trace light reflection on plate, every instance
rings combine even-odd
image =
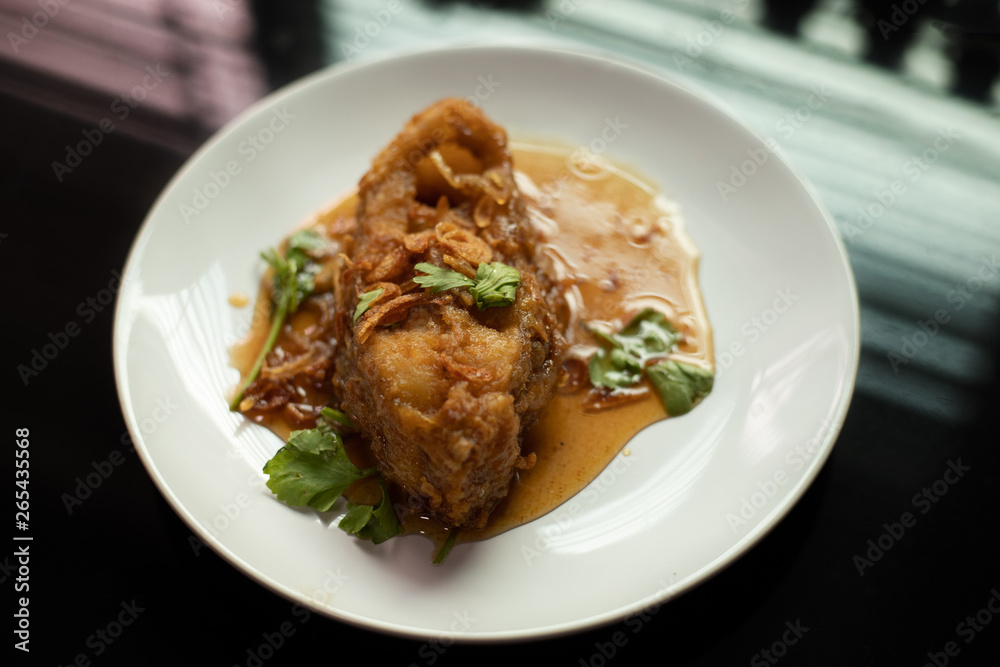
[[[424,638],[452,634],[459,640],[507,640],[559,634],[613,621],[690,588],[737,558],[773,527],[808,487],[829,453],[853,392],[859,350],[856,294],[845,254],[833,226],[799,178],[774,157],[723,202],[715,183],[762,142],[702,98],[645,71],[601,56],[532,48],[486,47],[427,52],[319,73],[258,103],[207,143],[166,188],[144,224],[130,256],[115,322],[114,356],[122,408],[142,460],[166,498],[197,535],[249,577],[301,604],[340,620],[383,631]],[[238,379],[227,363],[226,346],[245,332],[252,308],[236,309],[227,302],[233,292],[255,293],[262,268],[256,255],[359,180],[371,159],[413,113],[440,97],[470,95],[485,74],[501,83],[482,106],[508,132],[587,146],[610,120],[625,128],[606,151],[616,162],[634,165],[680,205],[689,234],[702,253],[700,280],[715,339],[718,376],[714,392],[691,414],[647,427],[592,486],[546,517],[485,542],[457,546],[443,567],[431,567],[432,544],[419,536],[395,539],[377,547],[346,536],[331,517],[290,509],[275,500],[263,484],[262,465],[282,443],[228,411],[223,397]],[[252,159],[239,147],[278,115],[283,129]],[[176,408],[152,429],[142,426],[164,401]]]

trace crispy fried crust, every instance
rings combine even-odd
[[[505,132],[463,100],[447,99],[413,117],[360,182],[355,251],[338,279],[336,322],[338,347],[334,386],[343,407],[370,439],[380,471],[446,525],[471,529],[484,525],[493,507],[506,495],[515,471],[534,462],[521,454],[521,437],[553,395],[565,349],[562,295],[535,262],[536,237],[515,184]],[[514,305],[478,311],[466,289],[430,294],[412,281],[415,263],[427,262],[472,276],[480,262],[508,263],[522,273]],[[352,318],[361,294],[380,287],[384,291],[356,323]]]

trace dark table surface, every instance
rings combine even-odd
[[[30,655],[15,650],[15,664],[248,665],[335,663],[363,657],[394,665],[536,664],[801,665],[993,665],[1000,656],[997,319],[1000,312],[1000,127],[995,106],[996,6],[981,17],[962,15],[975,3],[932,3],[894,24],[891,3],[822,3],[826,9],[776,11],[788,2],[706,2],[403,3],[404,12],[358,55],[349,48],[371,9],[363,3],[202,3],[58,3],[36,35],[26,28],[43,2],[0,2],[4,54],[0,62],[0,262],[4,278],[4,478],[11,484],[20,435],[30,439],[30,531],[15,530],[0,558],[7,624],[17,630],[16,598],[30,596]],[[196,543],[149,478],[131,445],[119,406],[111,360],[114,292],[132,240],[159,191],[216,127],[266,91],[321,66],[400,47],[510,37],[522,40],[585,44],[632,58],[706,91],[761,136],[775,136],[786,158],[811,181],[845,237],[861,301],[862,351],[856,391],[833,453],[810,490],[769,536],[722,573],[644,618],[550,640],[485,646],[408,640],[359,629],[314,614],[307,616]],[[85,132],[93,133],[128,82],[165,58],[178,73],[68,173],[52,167]],[[960,137],[874,225],[856,214],[900,177],[906,159],[924,154],[940,128],[951,126]],[[789,120],[819,85],[830,100],[804,119]],[[714,20],[727,31],[702,52],[688,47]],[[919,338],[920,324],[944,307],[950,320],[932,335]],[[102,481],[88,493],[77,486],[95,471]],[[38,360],[35,353],[51,343],[60,351]],[[30,557],[22,570],[16,552],[28,544]]]

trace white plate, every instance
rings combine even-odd
[[[852,395],[859,350],[858,310],[852,275],[834,225],[799,178],[773,154],[760,166],[748,161],[762,141],[704,99],[656,75],[603,56],[530,48],[488,47],[434,51],[320,72],[263,100],[222,130],[195,155],[166,188],[143,225],[127,264],[113,332],[115,369],[124,415],[146,468],[166,498],[196,534],[248,576],[289,598],[342,621],[413,637],[482,640],[530,638],[574,631],[624,617],[698,584],[745,552],[781,519],[813,480],[831,449]],[[237,372],[228,366],[227,346],[246,333],[251,308],[235,309],[226,300],[233,292],[255,293],[263,267],[256,254],[358,181],[376,154],[414,112],[447,95],[479,97],[485,111],[514,136],[544,137],[605,150],[608,157],[634,165],[679,203],[694,241],[702,251],[701,285],[714,332],[719,373],[713,393],[692,414],[648,427],[585,492],[547,516],[488,541],[458,546],[443,567],[431,567],[432,543],[419,536],[395,539],[375,548],[337,529],[336,518],[290,508],[273,499],[260,468],[281,444],[272,434],[228,411],[223,395],[237,382]],[[731,178],[733,167],[753,175],[724,201],[717,183]]]

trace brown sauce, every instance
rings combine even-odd
[[[582,325],[597,322],[617,331],[637,312],[649,306],[663,313],[684,336],[673,358],[713,369],[712,335],[697,286],[697,252],[684,231],[680,216],[656,189],[621,168],[594,159],[581,163],[580,156],[562,148],[514,143],[512,150],[519,185],[543,238],[540,258],[564,286],[570,307],[568,335],[571,346],[567,364],[585,364],[597,342]],[[458,542],[486,539],[544,515],[578,493],[604,470],[631,438],[643,428],[668,416],[658,397],[643,385],[628,402],[600,409],[587,385],[581,388],[562,387],[524,438],[523,453],[534,452],[537,458],[534,468],[519,472],[506,499],[494,510],[485,529],[461,532]],[[267,336],[269,289],[263,283],[249,337],[232,350],[232,363],[245,376]],[[324,225],[331,240],[344,245],[358,199],[350,194],[311,219],[306,226]],[[405,533],[426,535],[440,543],[449,530],[420,514],[400,516]],[[363,442],[348,438],[348,453],[357,464],[372,465]],[[255,419],[286,440],[291,427],[280,418]],[[288,326],[303,332],[312,324],[308,315],[296,314]],[[327,397],[304,395],[302,404],[325,405]],[[372,489],[357,488],[350,494],[357,503]]]
[[[620,168],[605,163],[571,171],[569,153],[563,149],[516,144],[513,151],[520,189],[530,200],[546,241],[543,251],[555,262],[556,270],[566,286],[572,310],[568,335],[572,346],[568,357],[587,360],[597,342],[581,325],[598,321],[608,322],[611,330],[618,330],[637,312],[646,306],[661,311],[685,335],[674,357],[714,368],[711,334],[697,284],[697,252],[687,237],[678,214],[662,204],[657,190]],[[524,452],[535,452],[537,460],[534,468],[519,473],[506,499],[496,508],[484,530],[460,534],[458,541],[482,540],[533,520],[553,510],[594,480],[638,431],[668,416],[657,396],[648,390],[636,401],[600,410],[589,409],[587,390],[572,392],[560,390],[524,439]]]

